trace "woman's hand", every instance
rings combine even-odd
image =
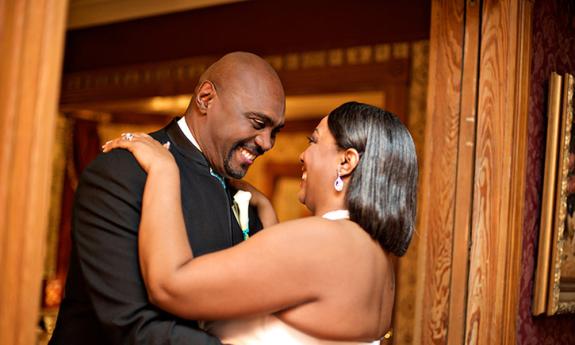
[[[108,152],[116,148],[121,148],[129,150],[134,156],[143,169],[148,173],[153,169],[170,169],[177,168],[174,158],[168,150],[170,143],[162,144],[154,139],[150,136],[144,133],[124,133],[121,137],[108,141],[102,147],[104,152]]]
[[[263,202],[269,201],[265,195],[249,183],[245,181],[237,179],[229,179],[229,184],[235,188],[235,189],[250,192],[252,196],[250,200],[250,205],[256,207],[256,208]]]
[[[241,180],[233,179],[228,180],[232,186],[238,190],[246,191],[251,193],[250,205],[256,208],[261,222],[264,228],[277,224],[278,222],[277,216],[270,201],[264,194],[247,182]]]

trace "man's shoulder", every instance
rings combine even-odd
[[[114,175],[120,175],[126,172],[133,173],[135,172],[144,173],[134,156],[127,149],[115,149],[106,153],[100,153],[88,166],[85,171],[86,173],[95,172],[102,172],[100,173],[108,172]],[[168,139],[166,128],[164,127],[148,134],[158,141],[164,141]]]
[[[139,166],[134,156],[126,149],[115,149],[105,153],[100,153],[85,169],[84,173],[97,172],[109,172],[112,174],[116,174],[121,173],[127,169],[131,171],[136,170]]]
[[[171,124],[167,125],[167,126],[150,133],[147,133],[151,136],[156,140],[161,141],[165,141],[169,139],[167,132],[167,128],[173,124]]]
[[[117,184],[142,187],[146,179],[146,173],[141,167],[132,153],[125,149],[115,149],[105,153],[100,153],[86,168],[82,173],[79,180],[80,186],[88,184],[104,185]],[[171,124],[148,134],[160,142],[165,142],[169,140],[167,129]]]
[[[88,201],[99,195],[106,194],[112,192],[130,193],[138,191],[143,191],[145,185],[146,175],[133,156],[129,151],[122,149],[115,149],[109,152],[99,154],[84,170],[79,177],[76,193],[76,197],[83,200]]]

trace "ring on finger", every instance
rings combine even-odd
[[[124,135],[123,133],[123,138],[128,141],[132,141],[134,137],[134,134],[132,133],[125,133]]]

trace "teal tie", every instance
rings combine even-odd
[[[210,169],[210,174],[218,180],[221,184],[225,191],[227,189],[226,186],[225,180],[211,168]],[[239,224],[240,224],[239,213],[239,208],[234,200],[233,204],[232,209],[238,223]],[[240,229],[242,230],[244,240],[247,240],[249,237],[249,226],[244,229]]]
[[[210,174],[218,180],[221,184],[224,189],[226,189],[226,185],[224,180],[220,175],[215,172],[214,172],[212,168],[210,168]]]

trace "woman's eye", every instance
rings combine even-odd
[[[317,141],[311,136],[307,136],[308,144],[314,143]]]

